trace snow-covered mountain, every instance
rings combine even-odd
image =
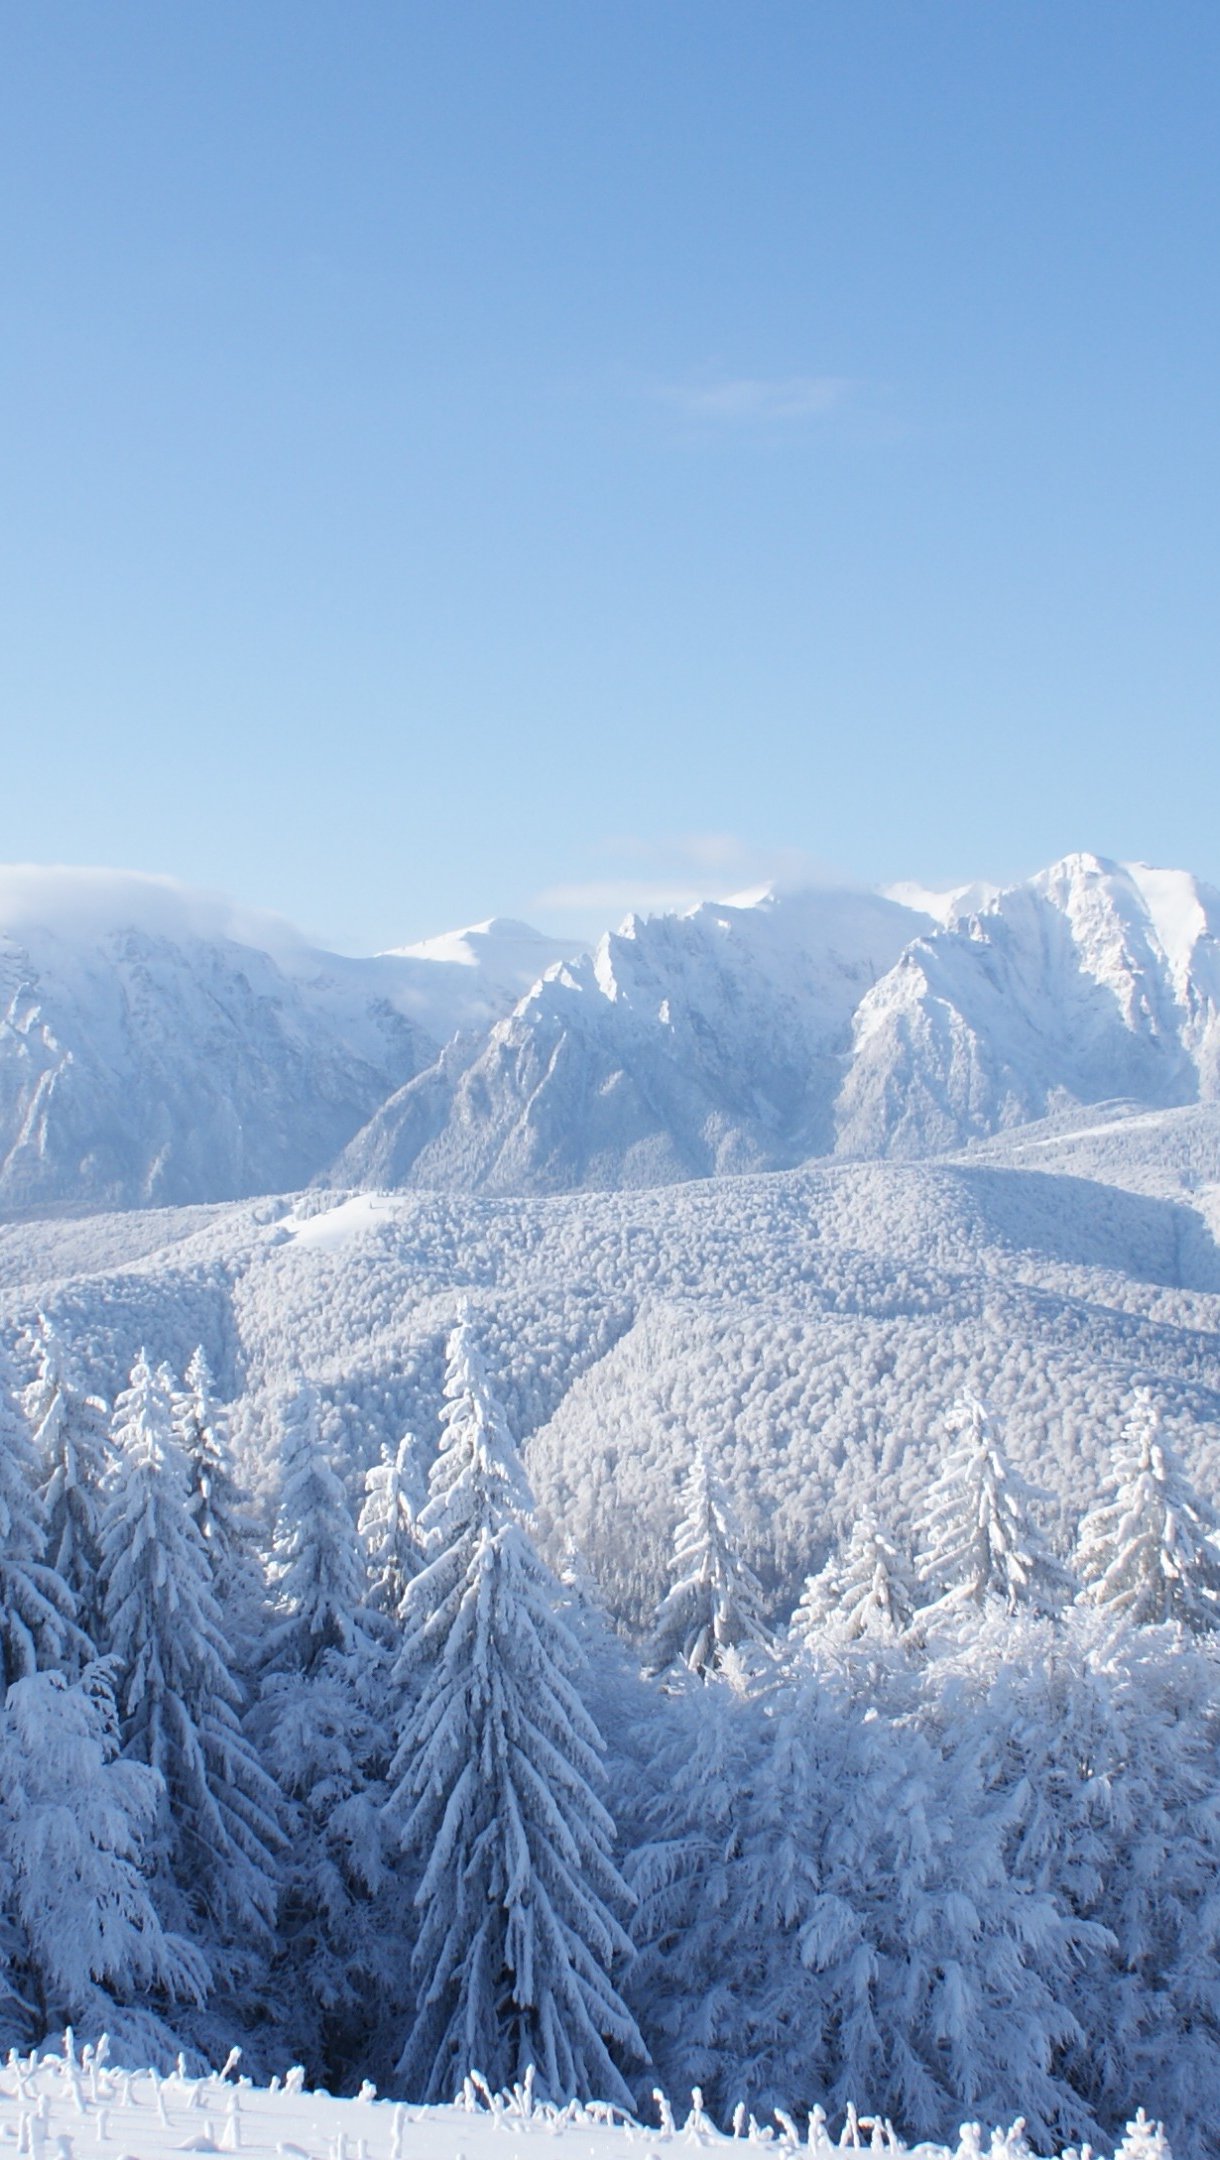
[[[161,881],[75,872],[0,872],[0,1206],[12,1210],[198,1201],[293,1189],[305,1183],[523,1193],[640,1186],[797,1164],[814,1156],[935,1156],[1080,1106],[1124,1100],[1135,1113],[1209,1102],[1220,1093],[1220,896],[1188,874],[1076,855],[1008,890],[764,893],[675,915],[631,918],[590,953],[504,918],[362,960],[322,952],[280,923],[250,919]]]
[[[0,873],[0,1206],[13,1210],[210,1200],[301,1186],[321,1169],[393,1090],[432,1062],[455,1027],[486,1028],[564,950],[514,924],[485,923],[444,945],[359,960],[318,950],[274,918],[241,918],[224,904],[162,880],[105,873],[25,869]]]
[[[912,908],[891,897],[835,892],[782,896],[629,922],[582,963],[554,969],[490,1035],[477,1056],[454,1057],[406,1085],[341,1155],[333,1181],[514,1192],[628,1186],[793,1164],[816,1154],[932,1156],[1068,1105],[1119,1098],[1163,1108],[1215,1095],[1220,1034],[1220,897],[1188,875],[1077,855],[1007,892],[970,888]]]
[[[990,899],[981,910],[913,943],[896,967],[860,1002],[836,1117],[837,1149],[848,1154],[932,1155],[1067,1106],[1121,1097],[1158,1109],[1215,1097],[1220,1053],[1220,895],[1186,873],[1115,864],[1081,853]]]
[[[517,1192],[647,1185],[790,1164],[834,1146],[833,1113],[852,1016],[864,996],[931,923],[927,917],[876,894],[820,891],[782,898],[769,891],[745,905],[704,903],[685,914],[630,919],[584,960],[552,969],[491,1033],[474,1061],[456,1059],[408,1084],[344,1151],[333,1181]]]

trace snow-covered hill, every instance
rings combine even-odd
[[[244,1394],[238,1421],[250,1476],[267,1489],[275,1404],[303,1372],[318,1382],[352,1480],[405,1430],[434,1434],[444,1340],[463,1297],[469,1299],[514,1431],[520,1435],[556,1557],[575,1539],[619,1611],[641,1620],[663,1585],[680,1489],[694,1443],[702,1443],[729,1489],[750,1558],[779,1610],[794,1602],[804,1575],[862,1510],[904,1527],[942,1454],[946,1415],[964,1387],[991,1399],[1016,1465],[1053,1496],[1048,1521],[1061,1546],[1099,1482],[1133,1386],[1148,1385],[1203,1489],[1220,1491],[1220,1252],[1189,1200],[987,1162],[934,1166],[881,1162],[694,1183],[664,1190],[519,1199],[430,1194],[304,1194],[292,1200],[0,1226],[0,1328],[11,1336],[45,1306],[79,1350],[91,1385],[112,1400],[142,1344],[178,1371],[201,1340],[226,1393]]]

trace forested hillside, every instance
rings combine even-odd
[[[220,2061],[234,2043],[264,2077],[298,2062],[328,2087],[445,2100],[467,2073],[639,2107],[651,2089],[702,2090],[710,2114],[874,2110],[914,2138],[1024,2114],[1038,2148],[1114,2140],[1140,2103],[1165,2120],[1178,2150],[1208,2153],[1220,2000],[1216,1930],[1219,1554],[1213,1542],[1220,1374],[1216,1253],[1202,1217],[1180,1200],[1004,1168],[859,1166],[646,1194],[529,1202],[351,1195],[145,1217],[24,1226],[0,1235],[7,1343],[3,1511],[6,1712],[0,1748],[0,1865],[6,1885],[4,2033],[22,2049],[70,2021],[132,2062]]]

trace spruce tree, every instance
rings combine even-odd
[[[201,1345],[195,1349],[187,1365],[183,1389],[173,1392],[174,1433],[188,1466],[188,1505],[208,1554],[218,1592],[224,1597],[236,1588],[242,1594],[249,1595],[251,1522],[248,1499],[233,1474],[225,1412],[215,1396],[213,1378]]]
[[[115,1708],[104,1661],[71,1685],[59,1671],[33,1675],[14,1684],[0,1713],[0,1900],[6,1915],[9,1997],[7,2043],[30,2046],[70,2023],[83,2037],[97,2039],[103,2031],[147,2061],[162,2055],[173,2038],[143,2006],[150,1998],[198,2004],[206,1991],[207,1969],[198,1952],[163,1928],[146,1877],[162,1799],[160,1780],[147,1766],[115,1759]]]
[[[365,1608],[365,1559],[343,1485],[324,1443],[317,1391],[306,1383],[281,1406],[281,1485],[272,1553],[273,1605],[255,1724],[290,1811],[290,1851],[286,1860],[275,1976],[290,2046],[314,2076],[335,2090],[383,2073],[382,2032],[396,2005],[394,1948],[400,1920],[386,1863],[383,1774],[390,1745],[386,1731],[386,1667],[376,1639],[376,1617]]]
[[[106,1645],[115,1662],[124,1757],[155,1769],[164,1781],[165,1804],[161,1826],[162,1863],[205,1942],[228,1949],[268,1940],[276,1902],[277,1795],[241,1730],[241,1691],[233,1675],[234,1657],[214,1594],[207,1552],[190,1508],[188,1467],[173,1434],[169,1391],[142,1351],[115,1409],[114,1441],[120,1462],[101,1533]]]
[[[305,1383],[286,1400],[281,1410],[280,1491],[272,1553],[274,1616],[267,1647],[267,1670],[314,1671],[327,1651],[351,1652],[356,1649],[365,1588],[364,1557],[344,1488],[323,1442],[317,1389]]]
[[[613,1861],[614,1825],[600,1797],[602,1741],[578,1691],[584,1658],[559,1614],[559,1589],[533,1548],[524,1520],[529,1492],[502,1415],[486,1382],[468,1322],[462,1322],[450,1340],[442,1444],[422,1521],[431,1558],[407,1590],[396,1679],[404,1705],[390,1807],[407,1864],[416,1872],[419,1927],[412,1964],[417,2009],[400,2057],[399,2074],[408,2093],[425,2100],[450,2099],[471,2068],[504,2089],[535,2068],[541,2092],[556,2101],[576,2096],[631,2104],[622,2068],[644,2060],[644,2047],[612,1974],[631,1955],[620,1917],[630,1900]]]
[[[1067,1593],[1067,1574],[1048,1551],[1027,1511],[1041,1496],[1010,1468],[995,1438],[987,1409],[977,1398],[966,1396],[949,1428],[954,1435],[940,1472],[928,1496],[921,1523],[923,1543],[918,1572],[936,1610],[950,1611],[999,1599],[1011,1613],[1022,1603],[1049,1609]]]
[[[45,1512],[38,1494],[38,1462],[27,1423],[18,1404],[16,1381],[8,1349],[0,1344],[0,1702],[8,1686],[38,1670],[89,1654],[89,1646],[75,1622],[73,1592],[47,1562]]]
[[[406,1434],[393,1452],[383,1447],[379,1461],[366,1472],[364,1503],[356,1526],[367,1550],[370,1572],[369,1603],[392,1631],[400,1619],[407,1586],[423,1565],[423,1552],[415,1521],[422,1497],[418,1490],[417,1462],[418,1450],[413,1434]]]
[[[675,1582],[656,1611],[648,1659],[649,1670],[659,1674],[680,1661],[701,1679],[711,1677],[722,1668],[727,1652],[759,1647],[770,1642],[759,1583],[738,1552],[727,1497],[702,1448],[698,1448],[685,1484],[682,1514],[675,1534],[674,1555]]]
[[[824,1637],[848,1644],[864,1638],[881,1642],[897,1642],[911,1621],[914,1608],[914,1587],[909,1566],[895,1546],[868,1516],[854,1524],[846,1548],[830,1557],[820,1573],[809,1577],[788,1628],[793,1646],[813,1652]]]
[[[1138,1625],[1176,1620],[1198,1634],[1220,1628],[1220,1551],[1216,1545],[1217,1519],[1212,1507],[1193,1488],[1178,1457],[1161,1435],[1159,1411],[1148,1393],[1140,1393],[1116,1456],[1111,1490],[1081,1524],[1076,1561],[1086,1601],[1112,1610]]]
[[[95,1645],[100,1634],[99,1541],[104,1489],[113,1461],[107,1403],[87,1391],[76,1362],[51,1319],[41,1314],[35,1343],[36,1375],[24,1397],[39,1473],[39,1498],[45,1526],[47,1560],[73,1596],[77,1620],[85,1636]]]

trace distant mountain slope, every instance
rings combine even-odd
[[[491,1034],[474,1060],[456,1059],[410,1083],[345,1150],[331,1174],[334,1184],[380,1183],[513,1192],[642,1186],[695,1177],[785,1166],[834,1146],[833,1112],[854,1011],[931,919],[876,894],[813,892],[784,898],[769,893],[748,905],[705,903],[686,914],[631,919],[583,961],[553,969]]]
[[[1147,1107],[1169,1107],[1216,1096],[1220,1043],[1220,895],[1185,874],[1075,855],[1019,886],[998,894],[976,914],[916,942],[861,1002],[836,1119],[838,1151],[856,1155],[938,1153],[1066,1106],[1122,1096]]]
[[[631,919],[589,953],[502,918],[366,960],[321,953],[281,923],[251,919],[161,881],[77,872],[0,873],[0,1210],[12,1211],[201,1202],[323,1184],[527,1194],[643,1186],[792,1166],[815,1157],[932,1157],[1120,1097],[1137,1116],[1220,1098],[1220,896],[1186,874],[1077,855],[1004,892],[976,886],[940,896],[902,887],[920,906],[869,892],[818,891],[702,905],[684,914]]]
[[[552,970],[474,1054],[470,1048],[410,1082],[342,1152],[330,1181],[510,1192],[626,1187],[793,1164],[813,1156],[932,1156],[1068,1106],[1124,1096],[1137,1106],[1171,1107],[1216,1095],[1220,1047],[1220,897],[1187,875],[1077,855],[1009,891],[962,890],[932,915],[871,894],[815,893],[631,921],[584,962]]]
[[[221,904],[159,880],[105,873],[22,871],[0,874],[0,1206],[10,1210],[144,1205],[220,1199],[299,1187],[327,1163],[391,1091],[431,1062],[454,1025],[480,1026],[508,1008],[558,948],[515,925],[485,924],[466,934],[463,955],[392,954],[361,960],[321,952],[272,919],[240,920]]]

